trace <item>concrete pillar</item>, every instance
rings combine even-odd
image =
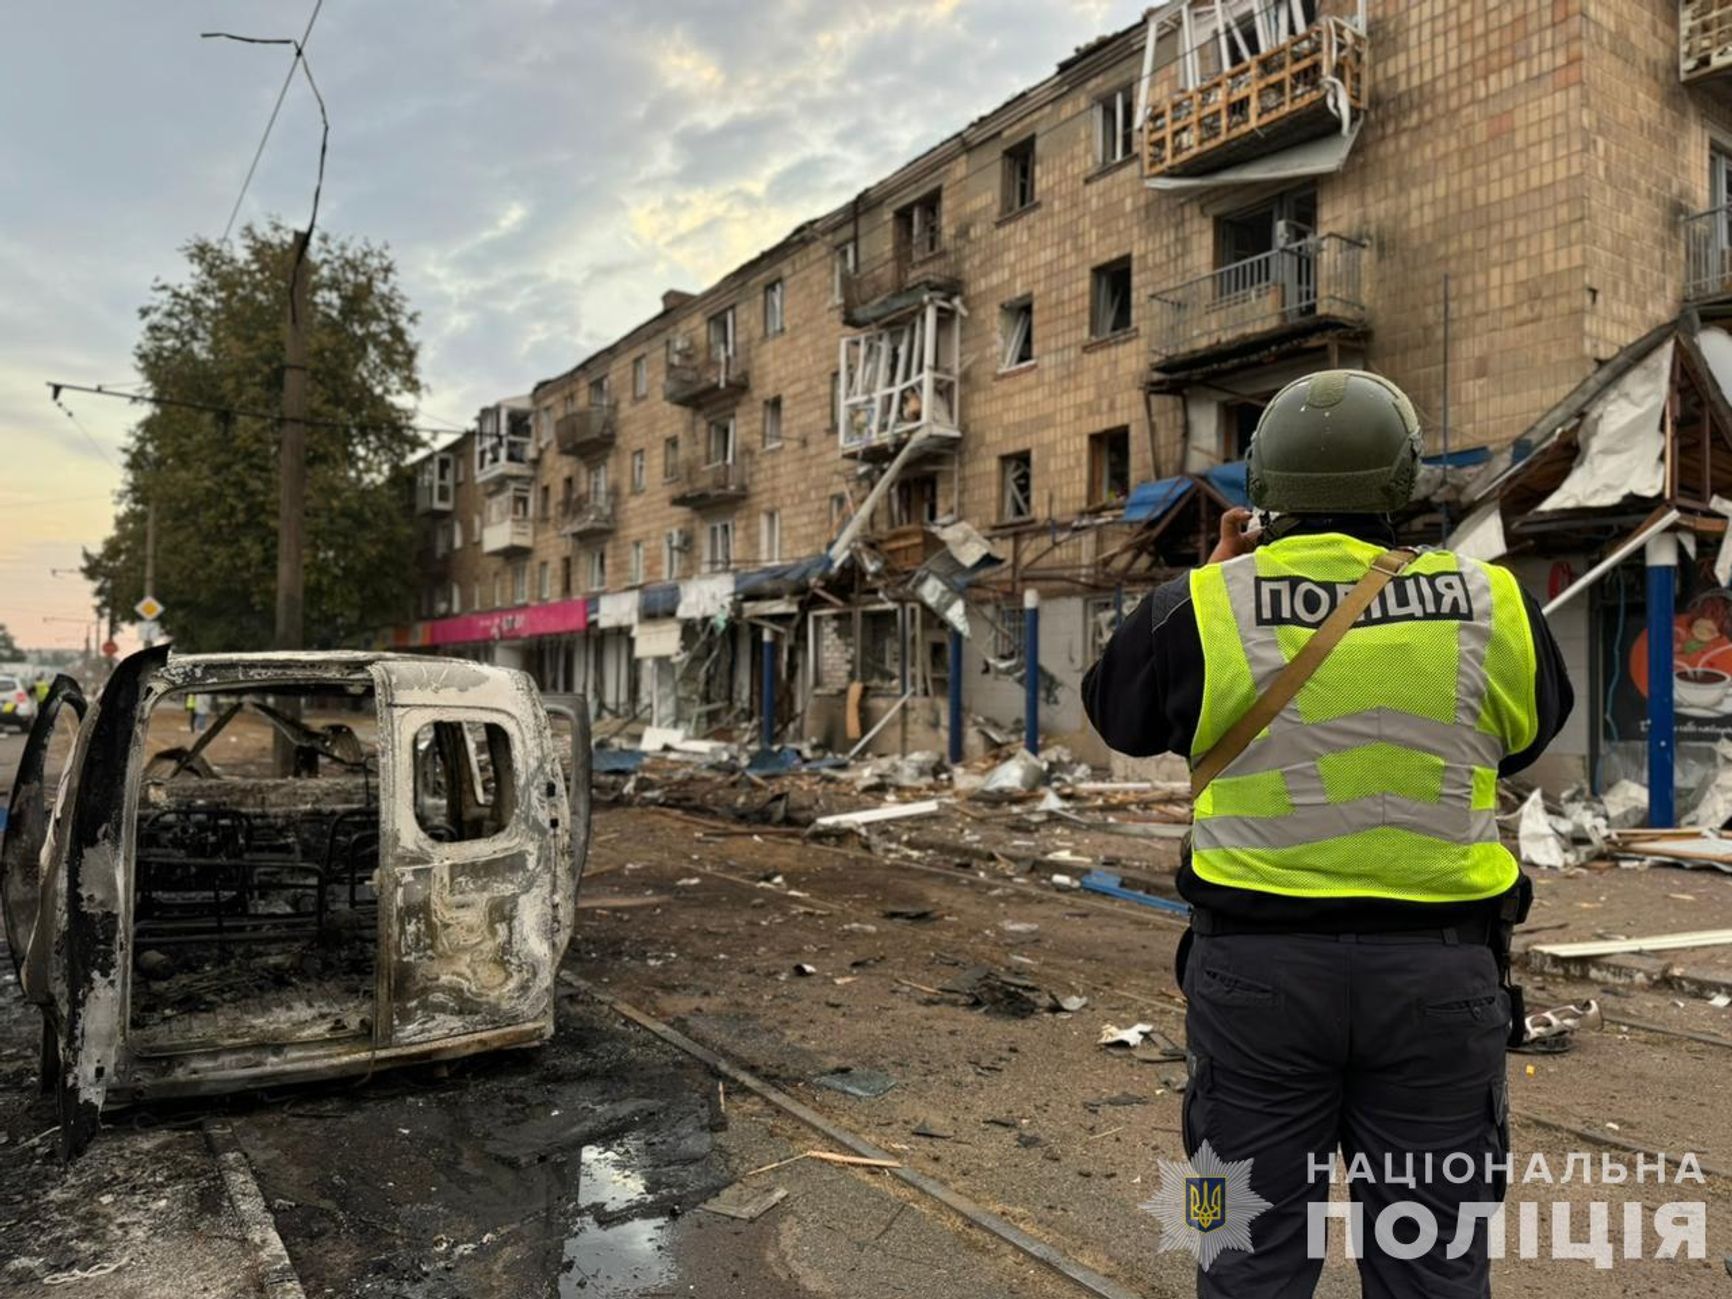
[[[1039,703],[1040,689],[1039,626],[1040,602],[1038,590],[1028,589],[1024,593],[1025,651],[1025,747],[1030,754],[1039,754]]]
[[[1644,543],[1647,578],[1648,745],[1649,827],[1672,827],[1675,823],[1675,738],[1673,638],[1678,544],[1674,533],[1660,533]]]

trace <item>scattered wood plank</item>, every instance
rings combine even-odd
[[[1563,959],[1652,952],[1725,945],[1732,945],[1732,929],[1721,929],[1612,940],[1594,940],[1578,942],[1534,945],[1528,951]]]
[[[577,905],[579,909],[613,910],[662,905],[670,900],[664,895],[604,896],[580,896]]]
[[[934,799],[900,804],[888,804],[880,807],[851,812],[833,814],[818,818],[812,822],[812,829],[834,828],[844,828],[890,820],[896,820],[929,815],[937,812],[941,801]]]
[[[809,1150],[750,1170],[740,1176],[743,1180],[807,1158],[833,1164],[874,1168],[897,1169],[903,1167],[897,1160],[842,1154],[817,1150]]]

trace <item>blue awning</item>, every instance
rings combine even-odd
[[[1247,465],[1243,459],[1214,467],[1206,471],[1202,476],[1215,491],[1235,506],[1246,507],[1250,505],[1247,481]]]
[[[771,596],[792,594],[804,589],[813,580],[829,570],[830,562],[827,554],[821,553],[790,562],[741,573],[736,576],[735,593],[742,596]]]
[[[1178,504],[1195,486],[1189,477],[1180,476],[1138,484],[1131,490],[1122,518],[1128,522],[1157,521]]]
[[[663,582],[644,586],[640,591],[639,615],[643,618],[663,618],[675,616],[680,601],[680,587],[678,582]]]

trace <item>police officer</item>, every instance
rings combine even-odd
[[[1210,753],[1375,565],[1396,572],[1281,710],[1195,795],[1193,831],[1177,881],[1194,914],[1179,955],[1191,1069],[1182,1122],[1187,1154],[1206,1141],[1222,1160],[1251,1160],[1249,1187],[1271,1205],[1251,1222],[1252,1251],[1224,1251],[1198,1278],[1199,1296],[1308,1296],[1322,1266],[1308,1246],[1308,1207],[1327,1199],[1330,1176],[1346,1181],[1363,1221],[1361,1280],[1365,1296],[1488,1295],[1486,1229],[1462,1204],[1502,1200],[1507,1139],[1504,1053],[1512,1019],[1506,944],[1527,886],[1495,823],[1497,778],[1532,764],[1565,721],[1574,700],[1560,654],[1538,608],[1506,570],[1439,550],[1397,551],[1390,515],[1410,501],[1423,444],[1413,405],[1395,385],[1371,373],[1332,369],[1288,384],[1262,413],[1248,456],[1249,496],[1266,525],[1255,534],[1250,511],[1230,511],[1207,564],[1156,589],[1120,627],[1083,683],[1088,716],[1112,748],[1137,757],[1173,751],[1204,773]],[[1426,1206],[1439,1228],[1435,1245],[1411,1260],[1380,1249],[1373,1228],[1384,1207],[1406,1199]],[[1460,1152],[1474,1163],[1466,1182],[1443,1177],[1444,1157]],[[1394,1233],[1405,1246],[1419,1229],[1406,1221]],[[1462,1251],[1457,1218],[1474,1243]]]

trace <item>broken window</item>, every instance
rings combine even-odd
[[[632,375],[633,395],[634,399],[644,399],[648,393],[647,356],[640,356],[634,359],[632,367]]]
[[[895,215],[897,247],[905,261],[915,261],[939,252],[941,245],[941,191],[933,191],[898,210]]]
[[[707,323],[707,336],[708,352],[710,360],[723,360],[733,357],[736,353],[735,311],[730,307],[710,317]]]
[[[499,724],[475,721],[435,721],[421,727],[414,739],[414,804],[417,825],[426,837],[436,843],[473,842],[492,838],[510,826],[517,802],[517,777],[510,736]]]
[[[1129,157],[1134,150],[1135,85],[1125,85],[1096,100],[1097,149],[1097,164],[1107,166]]]
[[[998,606],[993,612],[993,658],[1000,660],[1020,661],[1025,651],[1025,612],[1023,604],[1008,602]]]
[[[1091,435],[1089,445],[1089,504],[1094,505],[1113,503],[1123,500],[1129,494],[1130,478],[1129,451],[1129,428],[1119,428]]]
[[[731,520],[722,520],[709,523],[707,530],[706,571],[719,572],[728,570],[732,564],[733,524]]]
[[[1098,660],[1123,616],[1121,609],[1135,608],[1135,601],[1128,599],[1122,601],[1112,595],[1085,598],[1083,605],[1085,640],[1085,662],[1092,664]]]
[[[760,515],[760,562],[777,563],[781,557],[781,515],[779,510],[765,510]]]
[[[733,464],[735,460],[734,431],[734,421],[731,416],[725,419],[709,421],[706,444],[706,468]]]
[[[763,328],[765,337],[775,336],[784,332],[785,324],[785,282],[778,278],[765,286],[763,293]]]
[[[1035,356],[1032,297],[1025,297],[1006,304],[1001,310],[1000,330],[1002,347],[1000,368],[1007,370],[1033,361]]]
[[[1002,158],[1003,177],[1001,211],[1007,216],[1032,205],[1035,200],[1035,137],[1030,137],[1006,148]]]
[[[372,1036],[377,981],[379,828],[377,716],[370,684],[277,685],[267,694],[244,688],[167,692],[157,700],[146,721],[147,761],[138,766],[131,918],[133,967],[128,1026],[129,1044],[142,1056],[178,1052],[197,1044],[239,1040],[280,1043]]]
[[[780,395],[763,402],[762,446],[766,449],[775,449],[783,444],[782,421],[783,404]]]
[[[1220,456],[1223,461],[1236,461],[1246,458],[1258,422],[1266,404],[1253,399],[1220,403]]]
[[[937,521],[937,477],[931,473],[901,477],[893,486],[891,501],[891,526],[896,527],[927,524]]]
[[[1227,301],[1253,293],[1261,294],[1279,286],[1290,308],[1297,309],[1315,294],[1314,246],[1312,242],[1317,216],[1315,188],[1308,187],[1283,194],[1259,206],[1216,219],[1216,297]]]
[[[609,376],[603,375],[591,381],[589,385],[589,404],[593,407],[604,407],[609,403],[611,395],[611,386]]]
[[[1001,522],[1011,522],[1029,519],[1032,515],[1032,452],[1022,451],[1000,457],[1000,505],[999,518]]]
[[[833,279],[832,300],[836,303],[842,303],[847,285],[857,268],[857,243],[851,239],[836,246],[832,259],[832,275]]]
[[[1130,329],[1132,324],[1132,273],[1131,260],[1128,256],[1091,270],[1091,337],[1104,338]]]

